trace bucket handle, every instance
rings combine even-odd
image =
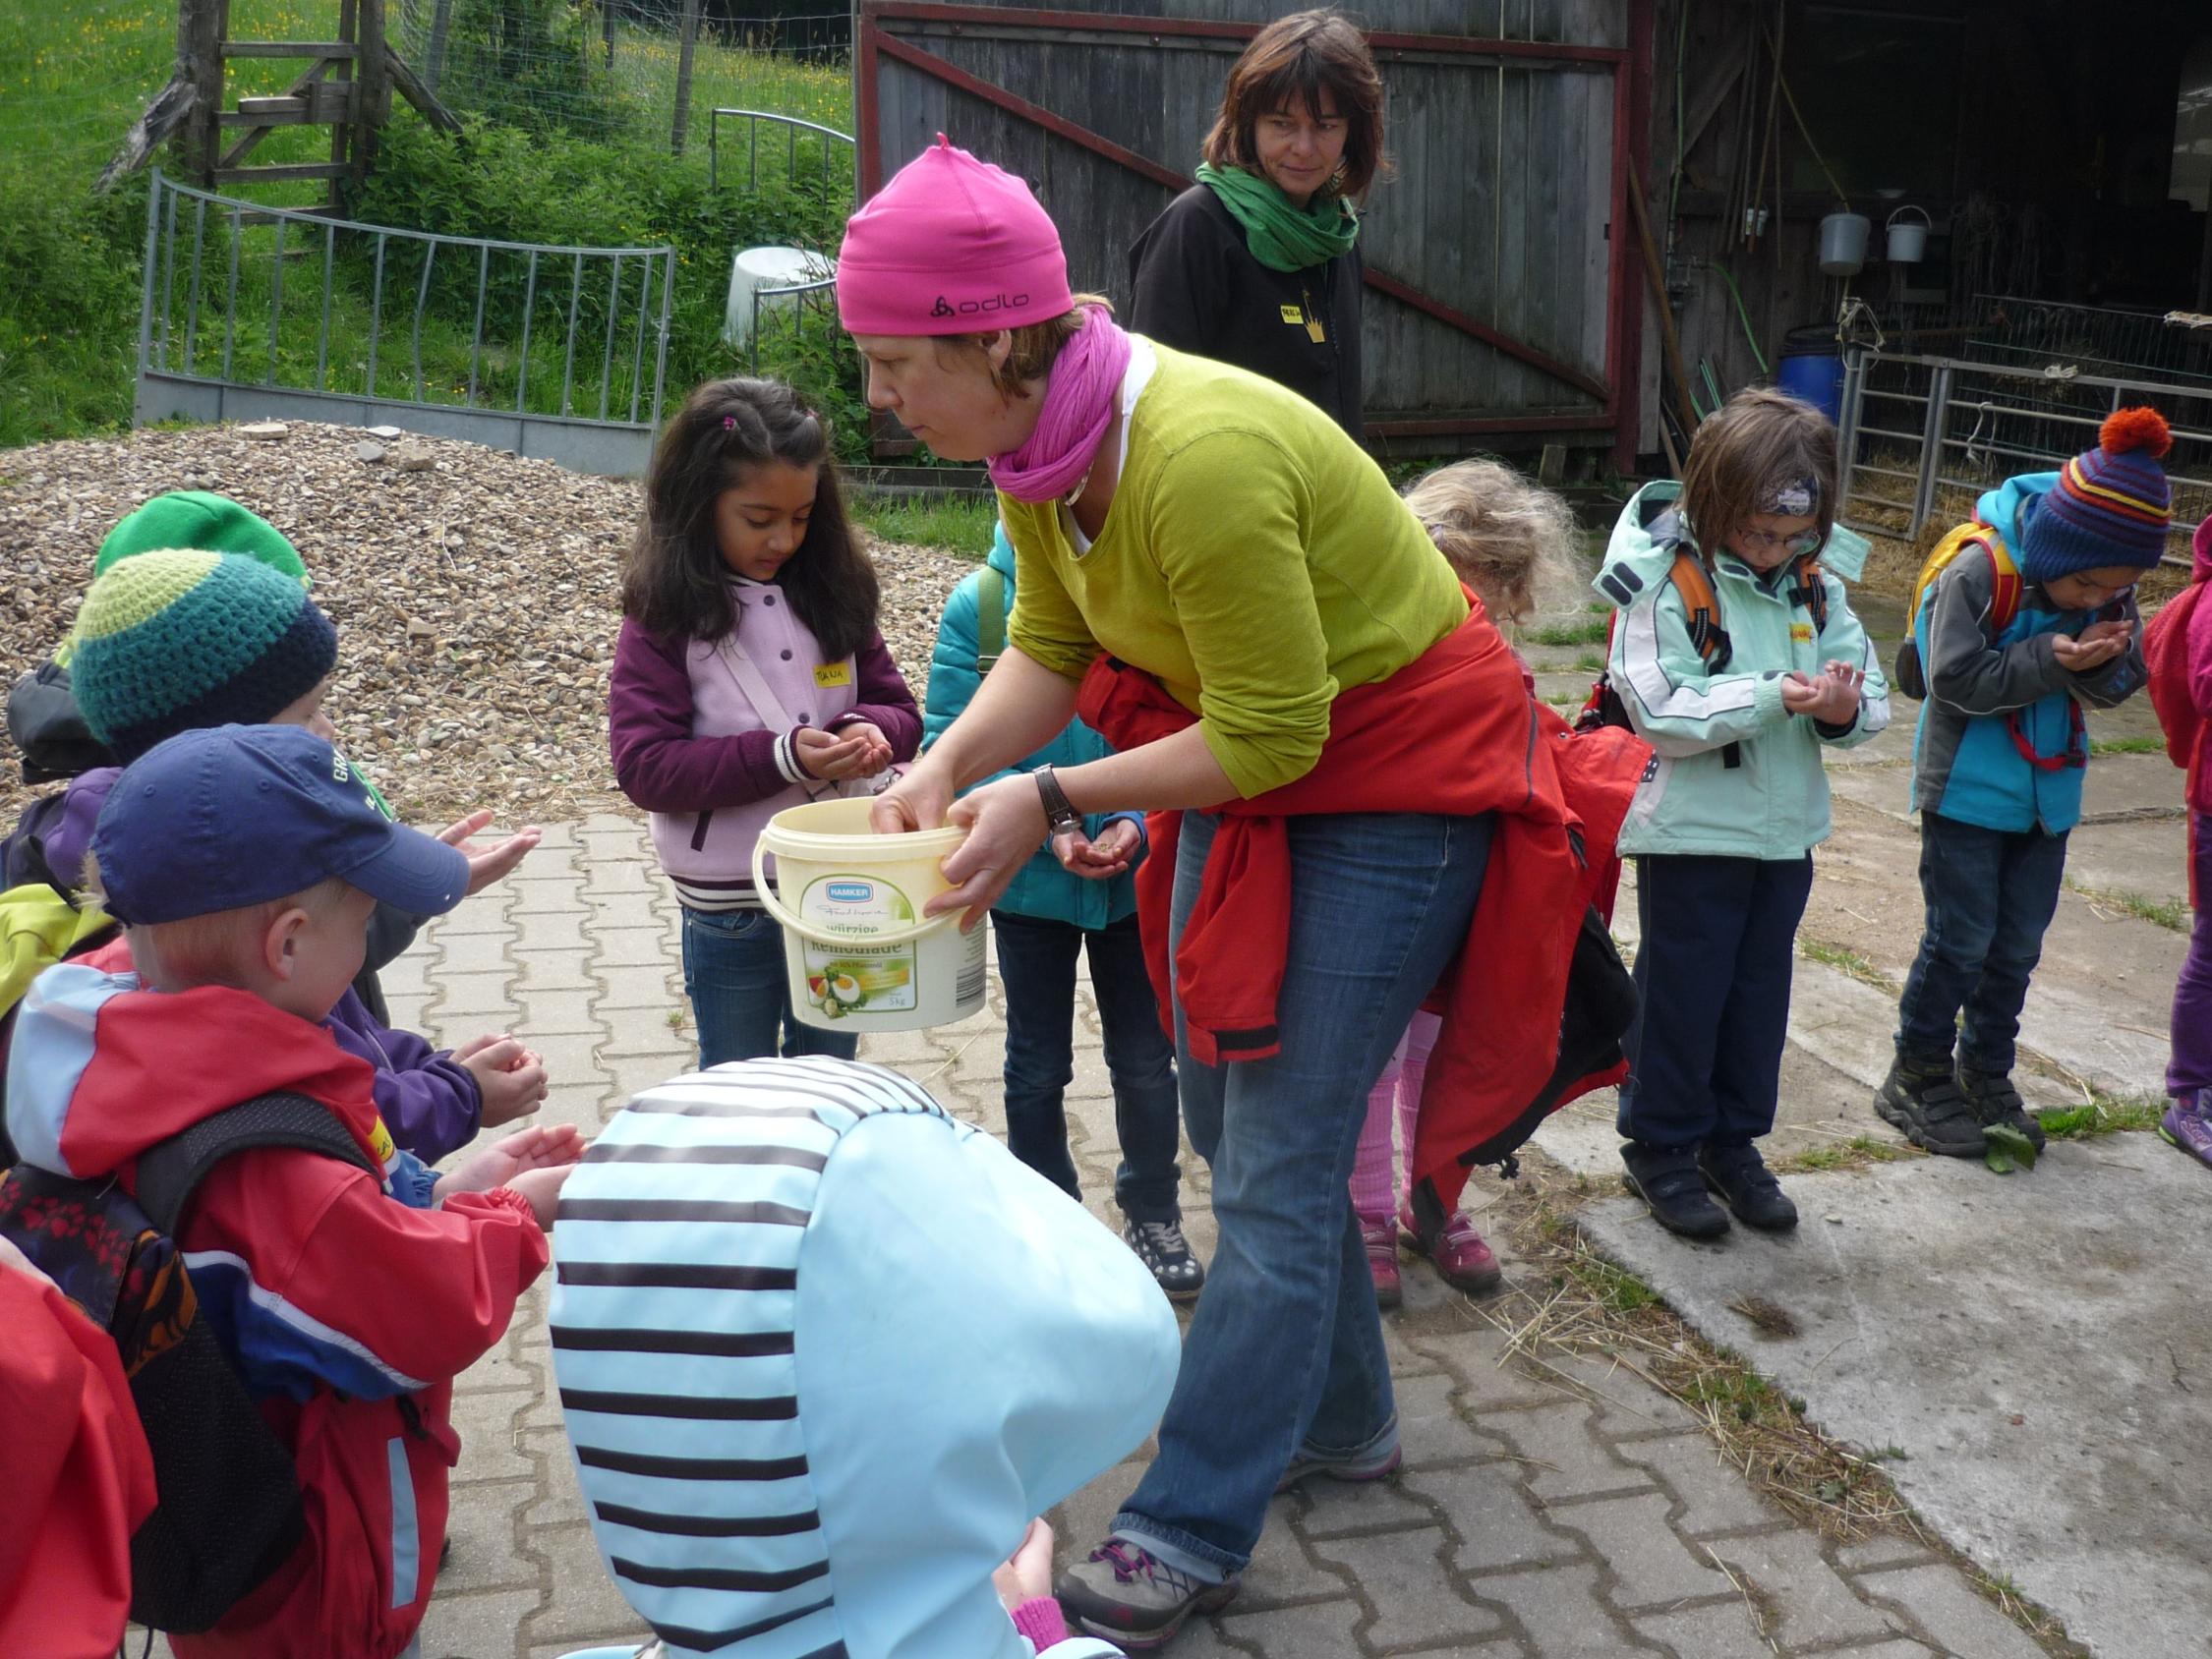
[[[1932,230],[1932,220],[1926,209],[1916,204],[1905,204],[1893,210],[1885,221],[1885,229],[1896,224],[1898,217],[1905,213],[1916,213],[1920,215],[1921,228]]]
[[[918,921],[902,929],[858,940],[848,935],[827,932],[786,907],[767,878],[765,837],[756,836],[751,855],[751,873],[755,890],[765,911],[782,926],[820,945],[850,945],[867,948],[885,947],[913,943],[958,919],[961,912],[950,911]]]

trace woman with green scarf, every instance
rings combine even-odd
[[[1323,409],[1356,439],[1363,437],[1360,327],[1362,270],[1355,204],[1383,167],[1383,87],[1360,29],[1332,7],[1281,18],[1256,34],[1230,72],[1219,114],[1203,145],[1198,184],[1177,198],[1132,247],[1133,330],[1157,341],[1245,369],[1287,386]]]

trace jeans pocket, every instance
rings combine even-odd
[[[703,911],[686,908],[684,912],[685,923],[731,941],[744,941],[754,939],[776,926],[765,911],[757,908],[741,908],[723,911]]]

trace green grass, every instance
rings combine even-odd
[[[1819,1173],[1839,1170],[1857,1170],[1880,1164],[1913,1159],[1922,1156],[1915,1148],[1860,1135],[1811,1148],[1771,1162],[1771,1167],[1781,1173]]]
[[[1801,934],[1797,943],[1798,953],[1806,958],[1837,969],[1853,979],[1881,989],[1894,991],[1897,985],[1866,957],[1841,945]]]
[[[2151,1097],[2114,1097],[2096,1094],[2090,1103],[2080,1106],[2038,1112],[2036,1116],[2049,1138],[2085,1139],[2112,1133],[2148,1131],[2158,1126],[2166,1103]]]
[[[2154,899],[2129,889],[2103,889],[2086,887],[2066,878],[2065,886],[2099,909],[2116,910],[2174,932],[2188,932],[2191,924],[2189,910],[2185,899]]]
[[[2166,744],[2162,737],[2139,736],[2112,739],[2093,739],[2090,744],[2091,755],[2139,754],[2159,754],[2165,752]]]
[[[1602,671],[1606,665],[1605,658],[1594,653],[1585,652],[1579,655],[1570,665],[1573,671],[1593,673]]]
[[[1607,636],[1609,621],[1605,616],[1564,623],[1555,623],[1526,630],[1522,636],[1527,643],[1543,646],[1564,647],[1604,643]]]
[[[942,548],[979,562],[989,551],[997,522],[996,496],[945,495],[869,496],[855,492],[849,503],[851,516],[880,540]]]

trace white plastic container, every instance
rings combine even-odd
[[[1886,257],[1889,261],[1899,263],[1918,263],[1924,259],[1932,222],[1925,210],[1915,205],[1907,205],[1894,210],[1886,221]],[[1918,215],[1917,223],[1903,216]]]
[[[751,873],[763,906],[783,927],[793,1014],[800,1022],[822,1029],[859,1033],[920,1029],[958,1021],[982,1005],[985,981],[986,925],[961,934],[959,911],[925,919],[926,901],[949,887],[939,865],[965,837],[957,826],[901,834],[877,834],[869,830],[870,797],[821,800],[776,813],[755,841]],[[776,883],[769,882],[765,860],[776,857]]]
[[[724,341],[741,351],[750,343],[755,315],[754,297],[757,290],[783,288],[825,280],[835,275],[835,263],[821,256],[790,247],[769,246],[738,251],[733,259],[726,311]]]
[[[1858,274],[1864,268],[1872,222],[1862,214],[1840,211],[1824,216],[1819,225],[1819,269],[1826,275],[1849,276]]]

